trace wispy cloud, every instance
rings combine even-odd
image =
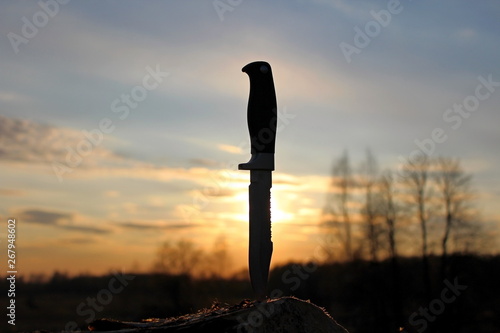
[[[70,222],[73,218],[73,214],[50,211],[45,210],[33,209],[26,209],[19,212],[20,219],[28,223],[34,223],[48,225],[57,225],[62,223],[66,223]]]
[[[241,147],[225,144],[219,144],[218,143],[217,148],[222,151],[227,152],[234,154],[242,154],[242,149]]]
[[[32,223],[55,227],[71,231],[76,231],[85,233],[100,234],[110,233],[112,230],[93,226],[77,224],[75,222],[77,215],[72,213],[30,208],[31,209],[23,209],[14,214],[21,220],[27,223]]]
[[[12,189],[4,188],[0,188],[0,196],[22,196],[26,194],[26,191],[18,189]]]
[[[96,239],[87,237],[75,237],[73,238],[68,238],[60,239],[59,243],[63,245],[84,245],[95,244],[99,242]]]
[[[148,222],[143,222],[129,221],[127,222],[119,222],[113,223],[117,226],[128,229],[133,229],[145,231],[146,230],[159,230],[180,229],[186,229],[199,227],[199,224],[189,223],[173,223],[161,221],[156,223]]]
[[[65,229],[71,231],[76,231],[84,233],[99,234],[106,234],[111,233],[111,230],[103,228],[91,226],[73,225],[58,225],[59,228]]]
[[[232,197],[234,196],[239,192],[229,188],[208,187],[203,189],[200,192],[204,195],[208,197]]]
[[[194,158],[189,160],[190,163],[197,166],[210,167],[214,167],[219,166],[220,163],[212,159],[200,158]]]
[[[86,139],[83,132],[67,128],[60,128],[25,119],[21,119],[5,117],[0,115],[0,161],[6,161],[28,163],[50,163],[54,161],[64,161],[67,157],[70,150],[76,148],[81,141]],[[91,154],[86,160],[89,162],[101,158],[109,159],[119,157],[103,147],[97,146],[93,150]],[[85,167],[86,163],[81,166]]]
[[[84,133],[75,129],[55,127],[29,120],[12,118],[0,116],[0,162],[17,162],[31,165],[36,164],[49,165],[56,162],[66,165],[68,161],[75,158],[75,152],[80,144],[88,140]],[[213,166],[215,162],[204,159],[193,159],[192,161],[204,167],[194,167],[188,168],[160,166],[134,159],[124,157],[98,144],[87,156],[81,156],[82,162],[69,173],[65,174],[65,178],[92,178],[96,179],[110,177],[152,179],[162,181],[182,180],[196,182],[203,182],[211,171],[206,166]]]

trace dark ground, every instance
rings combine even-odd
[[[302,299],[307,299],[324,308],[342,325],[352,333],[377,332],[398,332],[401,326],[408,332],[455,332],[500,333],[500,257],[455,256],[450,258],[447,273],[443,276],[440,269],[440,258],[431,258],[432,290],[427,293],[422,282],[421,260],[417,258],[399,259],[397,268],[389,261],[375,264],[364,261],[316,266],[312,264],[291,264],[275,268],[271,273],[269,287],[272,297],[292,295]],[[43,330],[58,332],[62,330],[76,331],[86,329],[87,325],[95,319],[105,317],[128,321],[138,321],[145,318],[163,318],[191,313],[218,303],[223,304],[238,304],[244,299],[253,298],[248,280],[238,279],[210,279],[196,280],[187,276],[143,275],[121,275],[117,273],[99,277],[83,276],[70,279],[56,273],[49,281],[40,282],[16,280],[16,326],[8,325],[6,315],[0,323],[0,332],[11,332]],[[5,277],[0,284],[1,290],[9,290]],[[1,308],[6,309],[6,297],[1,298]]]

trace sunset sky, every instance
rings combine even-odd
[[[500,168],[500,63],[500,1],[393,1],[304,0],[288,1],[93,1],[43,0],[37,1],[3,1],[0,5],[0,217],[5,223],[10,216],[17,219],[18,270],[20,274],[60,272],[101,274],[114,269],[149,268],[161,243],[185,238],[209,250],[217,239],[225,237],[236,267],[245,268],[248,237],[247,202],[248,171],[237,171],[237,165],[250,157],[246,117],[249,83],[241,68],[251,61],[264,60],[272,65],[279,112],[273,192],[273,263],[313,258],[321,239],[319,224],[333,161],[347,149],[354,164],[363,158],[365,150],[370,147],[382,168],[395,168],[419,146],[433,156],[459,157],[465,170],[474,175],[473,185],[479,197],[476,204],[489,231],[499,236]],[[7,226],[2,221],[1,240],[5,244]]]

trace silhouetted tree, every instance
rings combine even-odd
[[[156,260],[153,267],[154,271],[164,273],[176,275],[196,275],[200,274],[200,265],[205,255],[203,251],[195,246],[193,242],[186,240],[181,240],[176,243],[166,242],[162,244],[157,253]]]
[[[232,259],[229,251],[226,237],[223,235],[219,235],[215,240],[212,250],[208,255],[206,262],[205,269],[204,269],[209,275],[217,277],[224,277],[228,275],[232,266]]]
[[[405,319],[402,313],[402,302],[400,288],[400,265],[398,259],[398,254],[396,236],[397,225],[401,215],[401,206],[398,201],[398,194],[397,185],[392,172],[386,169],[379,178],[379,194],[377,198],[377,207],[378,213],[385,223],[389,257],[391,264],[391,280],[392,280],[390,292],[394,322],[393,324],[395,328],[401,327]]]
[[[427,224],[429,217],[430,208],[429,206],[431,195],[431,188],[429,184],[431,160],[427,155],[422,154],[413,159],[408,159],[403,166],[401,177],[403,184],[407,191],[407,198],[410,209],[416,210],[416,216],[421,228],[423,275],[424,285],[427,294],[429,298],[431,293],[430,273],[428,251],[428,228]]]
[[[223,235],[216,238],[210,252],[205,251],[188,240],[180,240],[176,243],[166,242],[161,245],[157,252],[156,259],[153,265],[153,271],[161,273],[176,275],[189,275],[193,277],[203,278],[212,277],[226,277],[230,271],[232,264],[232,259],[230,254],[225,236]]]
[[[374,262],[378,262],[378,253],[380,249],[380,243],[381,227],[378,223],[378,214],[376,204],[377,189],[378,164],[375,157],[369,148],[366,151],[366,160],[361,164],[360,171],[360,179],[359,183],[364,192],[364,202],[361,210],[361,214],[365,222],[366,239],[368,240],[370,261]]]
[[[460,222],[465,222],[468,218],[468,212],[470,209],[470,202],[472,195],[470,188],[471,176],[465,173],[461,167],[458,159],[439,157],[436,161],[436,169],[434,177],[440,197],[445,221],[444,232],[441,240],[442,256],[442,269],[444,274],[448,252],[448,242],[453,229],[460,227]]]
[[[328,228],[326,250],[327,254],[330,258],[334,256],[339,257],[337,254],[331,253],[337,241],[342,245],[339,250],[343,251],[344,257],[349,260],[354,260],[353,241],[351,219],[352,214],[350,205],[352,198],[352,192],[355,185],[352,173],[353,173],[349,158],[346,150],[341,157],[334,164],[332,171],[332,179],[326,205],[323,212],[324,218],[324,225]]]
[[[379,178],[379,194],[377,198],[377,209],[378,213],[385,222],[389,255],[391,259],[395,259],[397,256],[396,229],[396,223],[401,209],[397,201],[397,195],[394,177],[390,170],[386,170]]]

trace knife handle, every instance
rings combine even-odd
[[[277,106],[276,97],[271,67],[268,62],[258,61],[249,64],[242,68],[242,71],[248,74],[250,81],[250,89],[247,113],[247,120],[251,143],[251,154],[275,154],[275,146],[277,119]]]

